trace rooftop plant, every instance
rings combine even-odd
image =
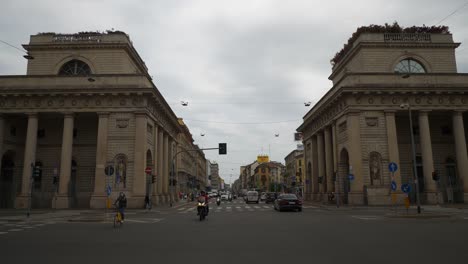
[[[357,28],[357,29],[348,40],[348,41],[340,51],[336,53],[334,57],[331,59],[330,64],[334,65],[340,62],[348,52],[351,48],[354,41],[363,33],[421,33],[446,34],[450,34],[449,28],[446,26],[425,26],[427,25],[420,26],[404,27],[400,26],[397,22],[392,23],[394,24],[376,25],[372,24],[368,26],[364,26]]]

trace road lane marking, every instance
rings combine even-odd
[[[27,226],[23,228],[27,229],[31,229],[36,227],[31,226]]]
[[[267,206],[263,206],[263,208],[264,208],[268,209],[272,207]]]
[[[177,210],[181,211],[182,210],[186,210],[186,208],[178,208]]]
[[[7,232],[0,232],[0,235],[9,233]]]
[[[259,209],[261,207],[257,206],[254,206],[254,208]]]
[[[363,220],[376,220],[379,218],[376,216],[371,216],[373,215],[368,216],[364,215],[362,216],[358,215],[358,216],[355,215],[353,216],[352,217]]]
[[[230,206],[225,208],[228,210],[232,209],[231,208]]]
[[[242,208],[240,206],[236,206],[237,210],[238,209]]]
[[[8,230],[8,232],[12,232],[23,231],[23,229],[12,229]]]

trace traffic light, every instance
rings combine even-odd
[[[227,143],[219,143],[219,155],[223,155],[227,154]]]
[[[156,181],[156,175],[152,175],[152,183],[155,183]]]

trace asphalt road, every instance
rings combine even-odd
[[[464,264],[468,258],[468,216],[460,216],[448,218],[424,219],[389,218],[386,211],[372,210],[351,211],[347,210],[329,211],[310,205],[301,212],[275,212],[271,205],[257,204],[246,205],[238,200],[233,203],[225,202],[219,207],[212,203],[207,221],[200,222],[192,205],[187,204],[177,208],[156,208],[151,212],[129,212],[123,228],[114,229],[111,223],[93,222],[69,222],[58,219],[27,222],[0,222],[0,255],[1,263],[132,263],[272,263],[449,263],[453,261]]]

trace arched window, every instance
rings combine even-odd
[[[407,59],[402,60],[395,66],[394,71],[398,73],[426,73],[426,71],[424,67],[418,62],[415,60],[409,58]]]
[[[59,72],[59,75],[73,76],[86,76],[91,74],[91,70],[89,66],[85,63],[83,61],[77,60],[71,60],[64,64],[61,68]]]

